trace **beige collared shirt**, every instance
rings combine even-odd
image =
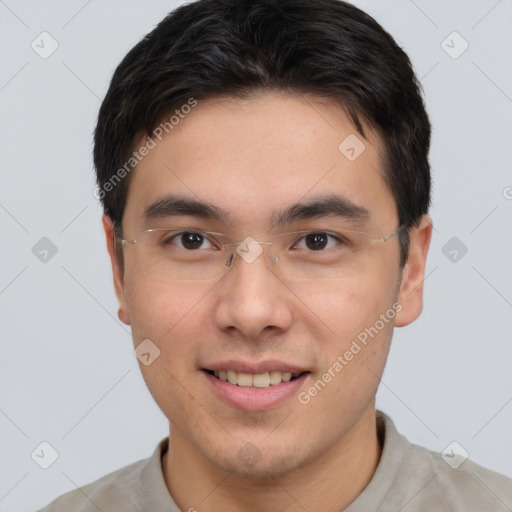
[[[512,480],[482,467],[469,460],[464,461],[457,469],[452,468],[439,454],[410,443],[405,437],[398,433],[391,419],[384,413],[377,411],[377,427],[383,443],[383,450],[375,473],[366,488],[343,512],[512,512]],[[180,511],[168,491],[163,477],[161,461],[168,445],[168,438],[161,440],[150,457],[124,467],[78,489],[62,495],[39,512],[139,512],[188,512],[189,509]]]

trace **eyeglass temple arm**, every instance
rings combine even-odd
[[[382,244],[386,242],[404,228],[405,228],[405,224],[401,224],[396,230],[382,238],[375,240],[375,243],[380,244]]]

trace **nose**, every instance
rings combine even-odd
[[[282,333],[291,327],[293,319],[293,295],[287,288],[275,271],[271,261],[272,257],[266,244],[250,243],[239,245],[238,251],[228,260],[230,269],[216,288],[218,300],[215,310],[215,322],[219,329],[232,333],[237,332],[240,337],[255,340],[262,337],[272,331],[276,333]]]

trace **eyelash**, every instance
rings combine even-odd
[[[305,240],[307,236],[319,234],[324,235],[336,241],[338,244],[347,245],[348,243],[344,238],[339,235],[325,231],[311,231],[303,234],[298,240],[293,243],[293,246],[297,246],[300,241]],[[208,241],[212,243],[208,236],[200,232],[190,230],[192,231],[183,231],[175,234],[168,238],[163,239],[162,244],[164,246],[169,245],[173,245],[172,242],[185,234],[195,234],[203,237],[204,241]],[[192,252],[195,250],[201,250],[199,249],[186,249],[184,246],[179,248],[185,250]],[[311,252],[322,252],[327,249],[322,249],[318,251],[311,250]]]

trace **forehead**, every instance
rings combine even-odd
[[[381,146],[378,137],[368,130],[366,140],[358,133],[342,107],[335,102],[306,95],[275,93],[257,94],[249,99],[219,98],[201,101],[187,113],[175,118],[173,128],[166,133],[137,165],[132,174],[125,213],[124,222],[138,222],[150,206],[167,195],[178,195],[217,206],[227,213],[231,222],[265,224],[286,206],[307,203],[310,199],[336,194],[368,210],[371,218],[379,218],[391,224],[396,217],[395,202],[383,178]]]

